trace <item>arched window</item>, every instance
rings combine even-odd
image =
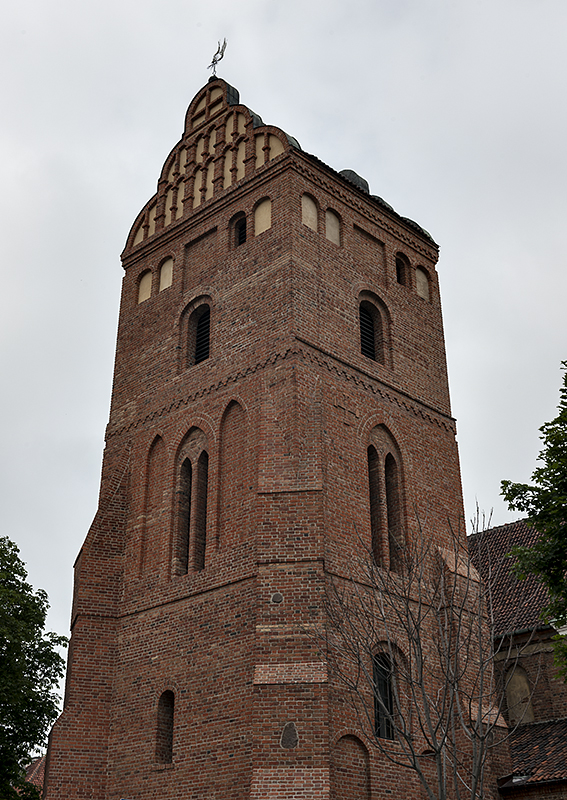
[[[393,722],[394,712],[393,673],[390,659],[385,653],[373,656],[374,711],[374,725],[376,737],[394,740],[394,726]]]
[[[205,565],[206,537],[207,509],[208,477],[208,454],[204,450],[199,457],[197,464],[197,470],[194,527],[193,536],[194,540],[193,551],[193,565],[195,570],[199,571],[204,569]]]
[[[165,508],[167,501],[164,496],[163,485],[163,477],[167,470],[167,451],[164,441],[160,436],[156,436],[148,452],[145,481],[143,530],[139,565],[141,574],[155,574],[162,569],[162,551],[164,540],[166,536],[165,523]]]
[[[360,335],[361,353],[372,360],[376,360],[376,338],[373,314],[369,308],[370,303],[362,303],[359,308]]]
[[[210,348],[210,308],[207,304],[199,308],[195,313],[196,317],[195,324],[194,349],[194,359],[193,363],[197,364],[209,358]]]
[[[399,284],[406,286],[408,283],[408,277],[409,265],[407,260],[405,256],[400,253],[398,253],[395,260],[396,272],[396,279]]]
[[[167,258],[162,264],[160,268],[159,290],[160,292],[172,285],[173,273],[173,258]]]
[[[211,314],[210,297],[202,296],[193,300],[191,304],[184,312],[179,329],[180,335],[180,360],[179,365],[181,370],[191,367],[208,359],[211,354]]]
[[[318,229],[318,211],[317,206],[313,198],[307,194],[303,194],[301,199],[302,223],[316,232]]]
[[[509,725],[513,727],[517,725],[534,722],[535,718],[533,708],[531,701],[531,692],[527,675],[525,671],[522,667],[516,666],[509,670],[505,679],[505,690]]]
[[[405,543],[403,517],[401,459],[397,445],[390,434],[384,426],[380,425],[372,430],[370,437],[370,443],[367,449],[367,460],[371,541],[372,555],[377,566],[396,572],[402,573],[404,569],[404,561]]]
[[[338,246],[341,244],[341,230],[340,217],[333,211],[327,208],[326,215],[326,238]]]
[[[150,270],[147,270],[141,274],[138,285],[138,298],[137,302],[139,304],[150,298],[151,294],[152,284],[152,274]]]
[[[222,418],[219,437],[220,442],[219,455],[219,546],[225,548],[246,541],[251,509],[251,483],[247,419],[246,412],[238,402],[232,400],[228,405]]]
[[[173,569],[174,574],[183,575],[200,571],[205,568],[206,560],[207,529],[208,479],[208,466],[209,462],[207,437],[201,429],[193,426],[181,443],[177,456],[178,469],[177,496],[178,500],[177,511],[177,527]]]
[[[371,529],[371,547],[374,560],[377,565],[383,566],[383,558],[381,540],[380,499],[380,464],[378,455],[375,447],[370,445],[367,452],[368,462],[369,495],[370,505]]]
[[[245,243],[247,238],[247,234],[246,217],[240,217],[236,222],[234,226],[234,240],[235,246],[239,246]]]
[[[430,299],[429,277],[423,268],[418,267],[415,272],[416,284],[416,288],[417,294],[425,300],[429,301]]]
[[[370,762],[368,750],[362,741],[354,735],[346,735],[341,738],[331,750],[331,777],[332,797],[336,800],[370,800]]]
[[[386,345],[388,334],[388,319],[387,312],[379,299],[372,296],[372,300],[362,299],[359,305],[359,317],[360,351],[364,356],[381,364],[386,364],[386,354],[388,350]]]
[[[173,759],[174,706],[175,700],[173,692],[169,690],[163,692],[158,701],[155,757],[157,762],[164,763],[171,763]]]
[[[192,467],[190,459],[186,458],[183,463],[181,469],[179,491],[178,497],[179,501],[179,524],[178,557],[179,569],[182,574],[187,574],[189,567],[189,555],[192,493],[193,484],[192,477]]]
[[[401,522],[400,493],[398,470],[396,460],[392,454],[388,453],[385,460],[385,476],[387,521],[390,567],[391,571],[401,572],[403,568],[402,560],[403,552],[403,538]]]
[[[271,200],[267,197],[257,205],[254,211],[255,237],[267,230],[271,227]]]

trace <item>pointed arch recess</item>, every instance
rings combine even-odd
[[[226,547],[245,541],[247,534],[251,503],[251,481],[250,462],[247,443],[247,415],[243,408],[236,400],[229,403],[222,418],[220,432],[219,485],[219,547]]]
[[[158,701],[157,714],[156,737],[155,758],[158,763],[171,763],[173,759],[174,711],[175,713],[175,698],[174,693],[170,690],[166,690],[161,695]]]
[[[146,464],[146,477],[144,489],[144,519],[140,565],[140,572],[147,574],[158,574],[166,556],[167,541],[166,532],[166,513],[164,496],[165,482],[167,471],[167,451],[162,437],[158,435],[154,439],[149,449]]]
[[[370,800],[370,768],[368,751],[365,745],[357,736],[349,734],[341,737],[334,746],[332,751],[331,774],[332,797],[336,800]]]
[[[203,570],[206,564],[208,485],[209,443],[206,435],[200,428],[193,426],[183,439],[178,450],[176,461],[176,492],[173,557],[173,573],[179,575],[197,572]]]
[[[383,568],[398,572],[403,571],[403,562],[405,546],[405,536],[403,492],[403,470],[400,450],[390,431],[383,425],[377,425],[370,432],[367,450],[367,458],[371,549],[376,563]]]

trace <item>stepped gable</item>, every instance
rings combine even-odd
[[[244,178],[249,176],[292,148],[301,149],[298,142],[279,128],[264,124],[260,116],[239,102],[239,92],[220,78],[212,78],[204,88],[199,91],[190,104],[185,119],[185,129],[182,137],[169,154],[162,169],[156,194],[149,200],[135,220],[127,240],[126,252],[173,224],[191,215],[202,204],[226,191],[235,189]]]
[[[355,187],[379,208],[381,215],[386,210],[395,220],[419,235],[426,241],[426,254],[431,246],[438,251],[438,246],[429,232],[413,220],[402,216],[379,196],[370,194],[368,182],[351,169],[337,171],[320,160],[317,156],[304,152],[296,139],[278,127],[265,124],[260,116],[241,103],[238,90],[220,78],[214,77],[194,97],[187,111],[183,136],[171,151],[164,164],[158,183],[157,191],[140,212],[130,229],[124,254],[170,225],[188,217],[205,202],[227,190],[233,190],[241,181],[291,149],[300,151],[317,166],[323,168],[351,188]]]

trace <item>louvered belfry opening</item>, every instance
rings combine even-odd
[[[360,327],[361,353],[372,360],[376,360],[375,333],[374,322],[370,311],[362,305],[359,307]]]
[[[207,306],[199,318],[197,324],[195,338],[195,364],[199,363],[205,360],[209,357],[210,343],[210,308]]]
[[[238,246],[244,244],[246,241],[247,234],[246,227],[246,218],[242,218],[236,223],[235,227],[235,231],[236,245]]]

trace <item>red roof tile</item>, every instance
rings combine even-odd
[[[45,771],[46,756],[42,755],[33,759],[26,769],[26,781],[32,784],[41,790],[43,787]]]
[[[531,546],[538,539],[537,531],[527,525],[526,519],[517,521],[468,536],[469,553],[472,561],[485,583],[490,585],[494,617],[494,632],[496,636],[537,627],[546,627],[540,617],[541,610],[548,602],[548,591],[535,577],[530,576],[520,582],[511,571],[516,559],[507,557],[513,545]]]
[[[528,724],[520,726],[510,734],[510,745],[515,781],[512,775],[501,788],[510,788],[544,782],[567,780],[567,719],[559,719],[545,722]]]

